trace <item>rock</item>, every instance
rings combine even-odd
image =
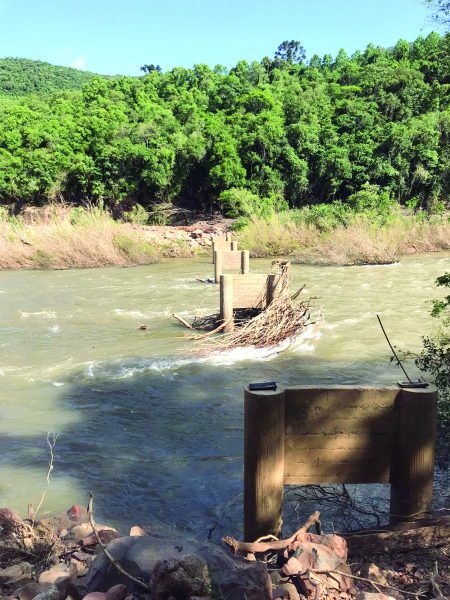
[[[294,583],[288,581],[282,584],[282,585],[272,592],[273,599],[278,598],[283,598],[287,600],[300,600],[300,596],[298,591]]]
[[[152,597],[156,600],[167,600],[171,597],[180,598],[189,598],[192,596],[204,596],[208,594],[210,590],[210,581],[207,564],[204,560],[194,555],[185,555],[179,558],[164,559],[157,563],[154,568],[152,574],[151,583]]]
[[[84,562],[75,559],[71,559],[69,565],[71,574],[76,577],[86,575],[86,574],[88,570],[88,566],[89,565]]]
[[[377,593],[369,592],[358,590],[356,594],[355,600],[396,600],[396,598],[391,596],[386,595],[381,593]]]
[[[85,538],[91,535],[93,532],[92,526],[88,522],[73,526],[70,530],[70,534],[74,537],[75,541],[80,542]],[[99,531],[103,531],[107,530],[112,531],[116,531],[112,528],[104,525],[99,525],[95,527]]]
[[[374,563],[366,563],[361,566],[360,573],[362,577],[370,579],[376,583],[379,583],[385,585],[389,585],[385,574],[381,568]]]
[[[126,597],[128,593],[127,587],[126,586],[122,584],[118,584],[108,589],[106,593],[106,600],[124,600]]]
[[[43,584],[35,583],[37,582],[33,582],[25,585],[21,587],[15,591],[15,595],[21,600],[32,600],[38,595],[46,591],[51,587]]]
[[[38,580],[39,584],[46,584],[44,583],[55,584],[60,583],[64,580],[70,579],[72,574],[70,568],[66,563],[60,563],[55,565],[49,569],[41,573]]]
[[[21,576],[26,575],[30,576],[32,573],[32,565],[27,562],[21,562],[0,570],[0,584],[6,583],[9,579],[10,580],[17,578]]]
[[[77,504],[76,504],[67,510],[67,514],[70,520],[75,521],[80,519],[86,512],[86,511],[81,505]]]
[[[106,598],[106,593],[98,592],[91,592],[84,596],[83,600],[105,600]]]
[[[122,537],[117,531],[110,529],[105,529],[107,530],[102,529],[102,530],[97,531],[98,536],[103,544],[106,545],[113,540]],[[85,547],[94,546],[99,543],[96,535],[93,532],[92,534],[82,539],[82,546]]]
[[[146,531],[145,531],[139,526],[132,526],[129,533],[130,536],[143,536],[148,535]]]
[[[271,587],[266,565],[261,562],[249,563],[242,558],[232,556],[224,548],[197,540],[189,535],[176,532],[176,534],[154,534],[143,536],[129,536],[114,540],[107,547],[109,552],[121,565],[129,573],[147,583],[152,580],[153,571],[158,563],[165,560],[172,560],[171,565],[183,566],[186,555],[196,555],[194,560],[200,559],[206,564],[210,582],[213,589],[220,586],[223,600],[242,600],[246,593],[249,599],[257,592],[260,599],[269,600],[271,596]],[[112,585],[121,583],[126,586],[129,592],[136,590],[142,592],[132,581],[111,568],[110,562],[104,553],[100,553],[92,564],[86,578],[88,591],[106,591]]]
[[[54,587],[50,587],[48,590],[41,593],[34,597],[34,600],[61,600],[61,596],[59,591],[58,589]]]
[[[4,588],[8,590],[14,591],[27,584],[31,583],[35,580],[32,575],[23,574],[16,577],[10,579],[3,584]]]

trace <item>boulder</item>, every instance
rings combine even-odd
[[[151,581],[152,598],[155,600],[167,600],[172,597],[179,598],[190,598],[193,596],[203,597],[209,594],[211,585],[208,570],[208,566],[204,560],[194,555],[185,555],[179,558],[164,559],[157,563],[153,569]]]
[[[148,584],[152,579],[154,568],[162,561],[172,561],[170,565],[182,567],[187,555],[194,555],[203,562],[197,564],[205,564],[212,589],[220,589],[223,600],[243,600],[245,593],[249,599],[258,591],[259,599],[271,599],[271,587],[266,565],[260,562],[249,563],[242,558],[231,556],[227,550],[213,544],[202,542],[188,535],[176,532],[176,534],[154,534],[143,536],[128,536],[112,541],[107,547],[110,554],[127,572]],[[138,591],[142,592],[138,585],[114,569],[105,554],[101,553],[91,565],[86,580],[88,591],[107,591],[111,585],[122,584],[126,586],[129,592]],[[169,571],[168,563],[164,568]],[[159,564],[158,570],[163,569]],[[198,593],[193,595],[207,595]]]

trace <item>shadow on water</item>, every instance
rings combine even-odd
[[[135,372],[130,371],[111,377],[107,365],[103,365],[102,371],[91,377],[73,375],[61,391],[59,399],[62,408],[76,412],[79,421],[61,430],[56,449],[55,467],[52,477],[69,477],[75,481],[80,495],[73,502],[83,502],[88,491],[94,492],[97,518],[121,527],[160,523],[193,530],[200,536],[217,539],[225,533],[239,536],[242,532],[243,452],[243,388],[248,382],[274,378],[282,385],[330,383],[350,383],[339,379],[339,373],[330,371],[329,363],[321,366],[314,362],[315,377],[311,378],[299,365],[298,373],[283,374],[283,359],[263,364],[257,361],[223,366],[191,363],[160,369],[151,368]],[[36,452],[36,446],[42,447],[41,436],[19,437],[5,435],[0,440],[0,452],[4,459],[18,467],[42,468],[42,454]],[[305,513],[300,509],[298,519],[302,519],[311,507],[305,506]]]

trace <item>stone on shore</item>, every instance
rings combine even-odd
[[[19,562],[21,563],[14,564],[10,566],[0,570],[0,585],[12,580],[19,578],[23,576],[31,576],[32,572],[32,565],[27,562]]]
[[[38,583],[43,584],[59,584],[66,580],[71,578],[72,574],[70,567],[64,563],[58,563],[49,569],[41,573],[38,580]]]
[[[143,536],[124,537],[113,541],[107,546],[109,552],[128,573],[150,585],[155,568],[158,564],[158,572],[164,571],[166,579],[169,570],[167,562],[162,566],[160,561],[171,561],[171,565],[182,567],[187,555],[194,555],[199,564],[205,564],[205,583],[210,582],[212,590],[220,588],[223,600],[243,600],[246,593],[249,599],[257,592],[259,600],[271,600],[271,587],[266,565],[261,562],[249,563],[240,557],[232,557],[226,549],[210,543],[205,543],[178,532],[175,534],[155,534]],[[115,570],[104,553],[100,553],[91,565],[86,580],[88,591],[107,591],[113,584],[124,584],[129,592],[138,591],[142,592],[142,588]],[[169,579],[168,587],[175,583]]]
[[[141,527],[136,525],[130,528],[129,536],[144,536],[148,535],[146,531],[141,528]]]

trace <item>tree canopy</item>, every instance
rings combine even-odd
[[[0,61],[0,94],[19,96],[37,93],[47,93],[64,89],[81,89],[84,84],[98,76],[93,73],[68,67],[57,66],[44,62],[20,58],[2,58]]]
[[[109,204],[138,202],[148,209],[162,201],[200,210],[220,209],[219,195],[230,189],[243,189],[261,198],[271,198],[293,207],[348,198],[372,186],[400,202],[426,208],[448,197],[450,185],[450,35],[429,34],[410,43],[402,39],[389,50],[373,45],[350,56],[342,49],[336,57],[313,55],[306,64],[298,54],[255,62],[239,61],[231,70],[199,64],[190,69],[178,67],[164,73],[153,67],[144,76],[105,78],[87,74],[81,90],[53,89],[49,78],[45,86],[34,84],[25,64],[14,93],[28,93],[23,98],[0,97],[0,202],[43,203],[59,196],[70,202],[102,200]],[[77,88],[86,75],[76,72],[81,79],[59,86]]]

